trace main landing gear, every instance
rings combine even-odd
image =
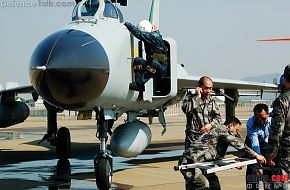
[[[110,132],[114,122],[114,118],[110,116],[110,111],[108,112],[103,109],[99,109],[101,110],[97,112],[97,136],[100,141],[100,153],[96,157],[94,160],[94,167],[96,179],[96,183],[97,187],[101,190],[106,190],[110,189],[112,181],[113,169],[112,162],[113,164],[113,159],[109,152],[107,148],[106,142],[108,138],[107,134]]]
[[[45,102],[44,103],[44,104],[47,110],[47,132],[44,136],[39,143],[43,142],[44,141],[48,141],[52,146],[56,146],[56,150],[57,158],[60,160],[68,160],[71,150],[71,141],[69,129],[65,127],[61,127],[60,129],[57,129],[57,115],[58,109]]]
[[[97,113],[97,136],[100,141],[100,151],[94,160],[94,167],[96,179],[96,184],[99,190],[106,190],[110,189],[112,181],[113,169],[112,165],[113,161],[111,154],[107,149],[106,142],[108,138],[108,133],[111,134],[111,129],[114,123],[115,118],[113,112],[110,110],[101,109],[96,111]],[[48,127],[47,132],[39,143],[46,141],[50,142],[51,145],[56,146],[57,157],[61,163],[65,163],[68,159],[70,155],[71,147],[71,142],[70,133],[67,127],[63,127],[57,130],[57,113],[59,110],[47,103],[45,104],[47,111],[47,125]]]

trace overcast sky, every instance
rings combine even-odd
[[[160,28],[162,35],[174,38],[177,42],[179,63],[183,63],[191,75],[208,75],[213,77],[235,79],[272,73],[282,73],[283,68],[290,63],[290,42],[259,42],[255,40],[259,38],[282,37],[290,37],[290,0],[181,0],[161,0],[160,7]],[[10,7],[14,0],[0,0],[0,16],[1,20],[0,33],[0,62],[1,66],[0,83],[4,84],[8,81],[16,81],[22,84],[29,84],[28,67],[31,54],[37,43],[47,36],[65,25],[71,18],[71,12],[73,8],[69,3],[74,0],[49,0],[55,4],[62,2],[66,2],[68,6],[50,7],[45,5],[48,0],[18,0],[26,3],[26,7]],[[128,0],[128,7],[121,7],[125,20],[136,24],[149,16],[150,0]]]

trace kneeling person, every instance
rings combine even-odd
[[[221,125],[213,129],[208,133],[202,134],[199,141],[192,144],[190,146],[183,154],[183,156],[179,162],[179,165],[184,164],[190,164],[200,162],[204,162],[216,160],[219,160],[223,158],[229,145],[233,146],[235,148],[240,151],[245,153],[258,160],[259,163],[264,163],[265,159],[263,156],[258,154],[254,151],[245,145],[242,139],[238,133],[241,123],[236,117],[231,117],[225,121],[224,125]],[[209,174],[204,175],[202,169],[196,168],[192,168],[194,169],[181,170],[186,182],[186,190],[221,190],[219,180],[215,173]]]

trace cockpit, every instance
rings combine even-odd
[[[74,8],[72,14],[72,21],[75,21],[82,17],[94,17],[99,7],[99,0],[86,0],[83,4],[83,1],[79,2]],[[103,14],[104,17],[113,18],[117,19],[121,22],[123,22],[123,16],[119,8],[114,5],[111,1],[107,0],[105,0],[105,8]],[[79,8],[80,10],[80,16],[78,15],[79,13]]]

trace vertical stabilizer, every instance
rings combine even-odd
[[[150,13],[149,20],[152,24],[153,26],[153,30],[158,30],[159,28],[159,8],[160,0],[152,0]]]

